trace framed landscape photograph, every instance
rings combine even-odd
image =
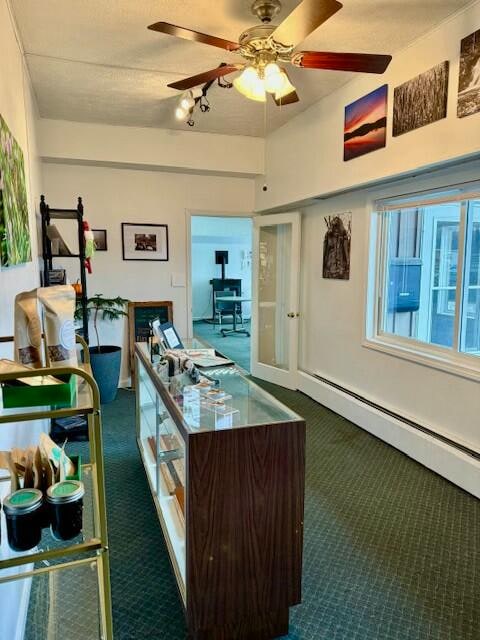
[[[104,229],[92,229],[96,251],[107,251],[107,231]]]
[[[347,161],[386,146],[387,101],[388,91],[388,85],[383,85],[376,90],[366,95],[345,107],[344,134],[344,160]]]
[[[480,29],[461,40],[458,94],[457,116],[461,118],[471,115],[480,111]]]
[[[394,89],[393,126],[393,137],[398,136],[445,118],[447,113],[449,62],[445,61],[399,86]]]
[[[158,261],[169,261],[168,231],[168,226],[163,224],[150,224],[122,223],[122,246],[123,260]]]

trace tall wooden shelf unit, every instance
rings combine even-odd
[[[305,464],[305,421],[241,374],[235,367],[208,369],[209,375],[221,380],[222,388],[232,397],[228,402],[237,412],[230,417],[205,408],[201,398],[194,390],[184,392],[182,399],[172,397],[157,371],[145,343],[136,343],[135,351],[138,444],[184,607],[191,640],[267,640],[288,634],[289,607],[299,603],[301,598]]]
[[[4,409],[0,400],[0,428],[6,423],[24,423],[43,419],[87,415],[89,434],[89,462],[82,465],[81,474],[85,489],[83,512],[83,531],[77,538],[64,542],[56,541],[48,529],[44,529],[39,545],[33,550],[19,553],[11,550],[4,539],[0,549],[0,602],[17,603],[24,620],[16,622],[21,626],[27,623],[35,625],[25,630],[25,637],[40,640],[55,638],[67,638],[87,640],[113,640],[104,474],[99,391],[90,369],[88,347],[78,335],[76,341],[82,345],[85,363],[79,367],[44,368],[13,374],[0,374],[0,383],[16,378],[52,375],[75,375],[77,382],[76,402],[70,408],[40,407]],[[7,637],[3,635],[6,622],[3,617],[0,626],[0,638]],[[5,536],[6,529],[2,510],[0,521]],[[0,478],[2,485],[11,479],[3,474]],[[0,342],[12,342],[12,337],[1,337]],[[20,630],[13,637],[23,637]],[[8,493],[8,486],[1,493]]]
[[[41,195],[40,207],[42,230],[43,268],[43,282],[45,287],[50,285],[49,271],[53,268],[53,262],[54,258],[68,259],[79,259],[79,265],[80,280],[82,287],[82,293],[78,296],[82,309],[82,336],[88,345],[89,341],[88,321],[87,304],[87,289],[85,259],[85,250],[83,220],[84,210],[81,196],[78,199],[78,203],[76,209],[65,209],[51,208],[45,201],[45,196]],[[52,245],[47,233],[47,229],[53,219],[64,220],[71,220],[76,221],[78,229],[78,253],[74,253],[67,255],[54,255],[52,252]]]

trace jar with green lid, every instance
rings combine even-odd
[[[7,533],[8,543],[11,549],[15,551],[27,551],[37,546],[41,539],[42,528],[41,515],[43,500],[43,496],[41,490],[33,489],[21,489],[14,492],[9,495],[4,499],[3,504],[7,527]]]
[[[52,534],[56,539],[63,540],[68,540],[73,538],[79,534],[82,530],[84,486],[82,482],[74,480],[66,480],[57,483],[49,487],[47,491],[47,502],[49,506],[51,529]]]

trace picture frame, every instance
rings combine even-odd
[[[107,233],[106,229],[92,229],[92,231],[97,252],[102,251],[108,251],[107,240]]]
[[[144,261],[169,261],[168,225],[162,224],[158,224],[122,223],[122,254],[123,260]]]

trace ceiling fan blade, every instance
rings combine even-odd
[[[276,99],[274,94],[271,94],[273,99],[277,106],[284,106],[298,102],[299,102],[300,98],[295,90],[280,99]]]
[[[342,8],[342,4],[336,0],[303,0],[272,33],[272,38],[276,41],[287,46],[290,45],[296,46],[301,42],[316,29],[338,11]]]
[[[185,91],[186,90],[208,82],[229,74],[243,68],[244,65],[236,64],[226,65],[186,78],[167,85],[167,86],[171,88]]]
[[[383,55],[352,53],[320,52],[297,52],[292,57],[291,61],[293,65],[304,68],[336,70],[381,74],[386,70],[392,58],[390,55]]]
[[[239,44],[235,42],[212,36],[164,22],[158,22],[148,26],[148,29],[158,32],[193,41],[215,46],[230,51],[234,51],[239,48]]]

